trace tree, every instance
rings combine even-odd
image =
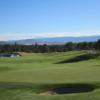
[[[100,50],[100,38],[95,44],[95,49]]]
[[[75,50],[75,44],[71,42],[68,42],[68,44],[67,42],[65,46],[67,51],[74,50]]]

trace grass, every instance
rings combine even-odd
[[[57,64],[57,62],[59,62],[63,61],[77,57],[81,55],[86,55],[87,53],[87,51],[69,51],[71,52],[53,53],[48,53],[44,54],[38,53],[39,54],[32,53],[34,54],[28,55],[28,54],[24,56],[15,58],[0,58],[0,100],[100,100],[100,58],[99,56],[94,58],[95,59],[89,59],[84,61],[80,61],[72,63],[65,63]],[[62,84],[89,84],[95,86],[95,90],[91,92],[83,93],[72,94],[54,95],[41,95],[37,94],[39,93],[53,87],[57,85],[61,85]]]

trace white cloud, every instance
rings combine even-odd
[[[73,33],[67,32],[63,32],[61,33],[21,33],[23,34],[15,33],[0,33],[0,41],[7,40],[14,40],[27,39],[37,38],[41,38],[54,37],[62,37],[75,36],[73,37],[82,36],[87,36],[96,35],[100,35],[100,32],[89,32],[81,33],[77,32]]]

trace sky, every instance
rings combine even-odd
[[[0,0],[0,40],[9,40],[20,39],[33,38],[52,37],[74,36],[83,36],[96,35],[100,35],[100,0]]]

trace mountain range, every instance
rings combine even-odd
[[[17,40],[9,41],[0,41],[0,44],[3,44],[1,45],[6,44],[15,44],[13,43],[24,44],[29,45],[37,43],[44,44],[44,43],[47,44],[61,44],[59,43],[63,44],[61,43],[74,42],[93,42],[98,40],[99,38],[100,40],[100,36],[84,36],[80,37],[61,37],[47,38],[42,38],[28,39]]]

